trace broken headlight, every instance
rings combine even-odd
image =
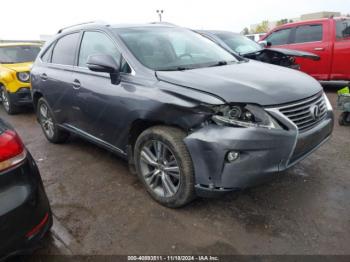
[[[215,107],[214,110],[215,114],[212,117],[212,119],[216,124],[221,125],[233,126],[242,127],[258,127],[270,129],[281,129],[281,127],[276,120],[275,120],[262,108],[258,106],[254,105],[246,104],[248,105],[224,105]]]

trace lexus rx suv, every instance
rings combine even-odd
[[[317,81],[303,73],[286,68],[245,59],[230,53],[210,40],[188,29],[162,24],[153,24],[124,26],[89,23],[62,29],[41,51],[31,71],[32,94],[38,120],[47,139],[54,143],[62,143],[73,133],[114,152],[129,161],[131,170],[135,171],[149,193],[155,200],[168,207],[179,207],[185,205],[197,196],[210,196],[251,186],[278,172],[291,167],[316,149],[330,137],[333,127],[333,115],[331,106],[320,85]]]

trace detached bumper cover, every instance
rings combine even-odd
[[[299,162],[325,142],[331,135],[333,128],[333,112],[329,111],[326,118],[318,125],[307,131],[299,133],[297,128],[289,123],[285,123],[289,130],[282,130],[258,128],[240,128],[211,125],[205,127],[198,130],[186,137],[184,141],[191,155],[194,164],[197,194],[206,195],[240,189],[252,186],[261,183],[275,173],[282,171]],[[226,156],[229,151],[235,151],[240,152],[240,157],[235,161],[230,163],[226,161]],[[284,121],[289,121],[286,119],[278,119]]]

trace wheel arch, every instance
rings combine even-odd
[[[35,91],[37,92],[34,92],[32,96],[33,101],[33,105],[35,112],[37,109],[37,104],[40,98],[44,96],[43,95],[41,92]]]

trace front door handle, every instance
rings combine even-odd
[[[44,73],[40,75],[40,78],[44,81],[45,81],[49,78],[48,77],[46,73]]]
[[[75,79],[72,84],[74,89],[79,89],[81,86],[81,84],[79,80],[77,79]]]
[[[321,47],[317,47],[313,49],[316,51],[323,51],[326,49]]]

